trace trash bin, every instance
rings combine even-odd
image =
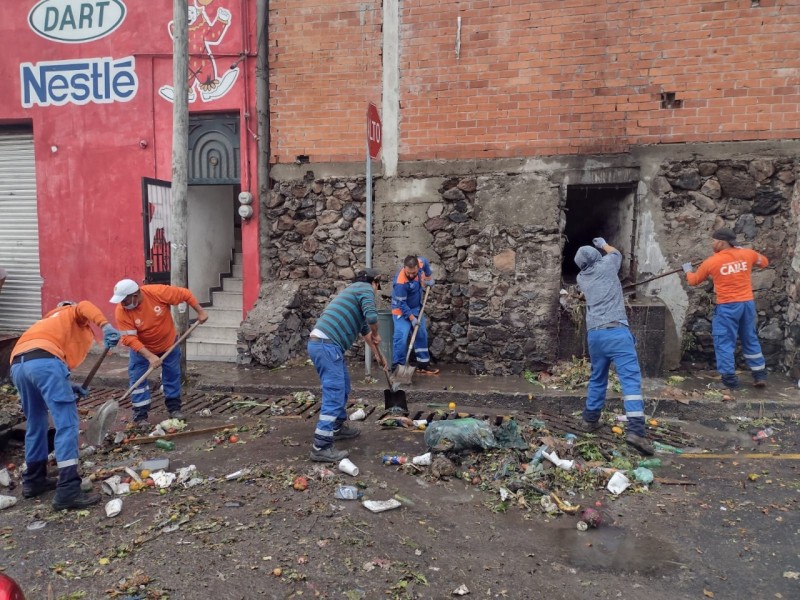
[[[378,320],[379,334],[382,340],[379,349],[386,360],[389,368],[391,368],[392,360],[393,317],[390,309],[380,309],[378,312]]]

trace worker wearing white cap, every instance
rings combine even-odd
[[[177,348],[162,360],[162,355],[176,342],[177,334],[169,307],[186,302],[197,314],[198,321],[203,324],[209,317],[191,291],[185,288],[167,285],[139,285],[131,279],[123,279],[116,284],[110,303],[117,304],[115,319],[122,335],[121,343],[130,348],[130,355],[128,373],[131,386],[151,367],[162,366],[162,382],[167,410],[171,418],[185,419],[181,406],[180,348]],[[150,385],[145,381],[131,393],[134,423],[146,423],[151,403]]]

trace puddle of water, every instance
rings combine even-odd
[[[642,535],[616,527],[603,526],[583,532],[573,528],[562,528],[548,531],[550,542],[559,550],[562,559],[576,567],[607,572],[626,573],[636,572],[646,575],[662,575],[674,571],[680,566],[679,555],[671,544],[652,536]]]

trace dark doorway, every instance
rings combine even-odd
[[[632,266],[635,239],[637,210],[635,193],[636,183],[616,184],[568,185],[565,208],[566,218],[564,233],[566,239],[562,257],[562,278],[566,284],[574,283],[579,270],[574,261],[575,254],[581,246],[592,245],[592,238],[602,237],[610,244],[622,252],[624,259],[620,275],[624,280],[635,270]]]

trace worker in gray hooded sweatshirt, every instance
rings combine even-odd
[[[624,408],[627,418],[627,429],[626,442],[645,455],[651,455],[655,452],[646,437],[643,398],[641,390],[641,374],[633,335],[630,331],[618,274],[622,260],[622,254],[602,238],[593,238],[594,247],[584,246],[579,248],[574,261],[580,269],[577,279],[577,283],[586,300],[586,322],[589,352],[592,367],[583,417],[585,429],[591,433],[601,428],[600,417],[605,404],[609,367],[613,361],[622,388]],[[603,257],[598,248],[607,253]]]

